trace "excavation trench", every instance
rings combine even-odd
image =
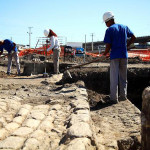
[[[96,105],[96,104],[100,105],[103,101],[106,95],[109,95],[109,87],[110,83],[109,76],[110,76],[109,71],[109,67],[103,67],[99,68],[89,68],[75,69],[70,71],[71,75],[72,75],[72,79],[68,78],[66,78],[64,82],[71,82],[69,83],[75,82],[78,80],[83,80],[86,86],[88,93],[89,97],[89,101],[91,105]],[[150,68],[138,68],[132,67],[134,68],[128,68],[128,74],[127,72],[128,78],[128,88],[127,92],[128,94],[128,98],[135,106],[141,110],[142,104],[142,93],[145,88],[150,85]]]
[[[97,138],[97,147],[101,147],[99,146],[102,145],[106,148],[103,149],[110,149],[108,148],[123,150],[137,150],[141,149],[141,141],[140,137],[141,125],[140,117],[141,113],[138,109],[142,109],[142,93],[145,88],[150,85],[150,69],[146,67],[129,67],[127,72],[128,78],[128,98],[131,102],[127,101],[119,102],[119,104],[110,106],[105,102],[105,98],[109,93],[109,87],[110,83],[109,76],[110,76],[109,71],[109,67],[108,67],[83,68],[71,70],[70,71],[72,79],[68,78],[64,79],[63,83],[71,83],[76,82],[79,80],[83,80],[85,84],[87,90],[91,113],[90,114],[94,125],[95,131]]]

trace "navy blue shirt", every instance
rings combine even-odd
[[[132,37],[133,33],[128,27],[120,24],[114,24],[110,26],[106,31],[104,39],[104,42],[107,43],[111,44],[110,57],[110,59],[123,58],[128,58],[127,47],[127,39],[128,37]]]
[[[3,51],[4,48],[8,53],[11,53],[12,49],[13,51],[14,44],[11,40],[7,39],[5,39],[3,45],[0,46],[0,51],[4,52]],[[14,50],[16,53],[18,51],[16,46]]]

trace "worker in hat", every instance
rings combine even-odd
[[[18,50],[16,44],[12,41],[8,39],[7,39],[0,41],[0,55],[4,54],[3,53],[4,48],[8,53],[7,57],[8,55],[8,65],[7,74],[10,75],[11,71],[12,61],[12,57],[14,57],[16,64],[18,75],[20,75],[20,65],[19,61]]]
[[[60,46],[57,35],[56,36],[56,32],[55,34],[51,29],[46,30],[48,29],[44,30],[44,34],[45,36],[50,38],[50,45],[51,43],[50,47],[46,50],[49,51],[52,49],[53,51],[53,56],[54,70],[54,74],[59,74],[59,64],[60,50],[61,52]]]
[[[107,29],[105,33],[104,42],[106,45],[105,52],[103,53],[103,57],[107,55],[110,51],[110,91],[109,102],[112,104],[118,103],[118,99],[120,101],[128,99],[127,98],[127,72],[128,52],[126,52],[130,49],[128,49],[131,44],[134,43],[135,37],[133,33],[127,26],[120,24],[116,24],[114,20],[114,16],[112,12],[105,12],[103,16],[103,20],[108,28]],[[119,88],[120,92],[118,95],[118,82],[119,84]],[[128,42],[127,39],[127,38],[129,38]]]

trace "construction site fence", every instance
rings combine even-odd
[[[130,49],[132,50],[128,51],[128,57],[131,58],[138,58],[143,61],[150,61],[150,49]],[[46,55],[46,53],[48,57],[49,56],[54,52],[51,50],[47,52],[48,51],[46,51],[49,46],[44,46],[42,47],[41,47],[33,49],[26,49],[19,52],[19,56],[23,56],[31,54],[35,54]],[[95,53],[85,52],[85,55],[88,55],[94,57],[101,57],[102,55],[103,54]],[[64,48],[62,45],[61,48],[60,57],[63,57],[64,55]]]
[[[132,50],[128,51],[128,57],[131,58],[138,58],[143,61],[150,61],[150,49],[139,49],[137,50]],[[86,55],[89,55],[93,57],[101,57],[102,55],[103,54],[95,53],[86,52]]]
[[[46,50],[48,50],[46,49],[50,47],[48,46],[44,46],[42,47],[41,47],[33,49],[25,49],[20,51],[19,54],[20,58],[22,56],[24,56],[32,54],[46,55],[49,56],[54,52],[51,50],[47,52]],[[61,47],[61,51],[60,56],[63,56],[64,54],[64,47]]]

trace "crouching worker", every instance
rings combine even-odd
[[[50,29],[46,29],[45,31],[44,29],[44,34],[45,36],[50,38],[50,44],[51,44],[49,48],[46,50],[49,51],[52,49],[53,51],[53,56],[54,70],[54,74],[59,74],[59,62],[60,52],[61,50],[57,35]]]
[[[16,64],[18,75],[20,75],[20,66],[19,61],[18,50],[15,43],[8,39],[4,39],[6,40],[0,41],[0,55],[4,54],[3,53],[4,48],[8,53],[7,55],[8,57],[8,65],[7,74],[10,75],[11,71],[12,61],[12,57],[14,57]]]

